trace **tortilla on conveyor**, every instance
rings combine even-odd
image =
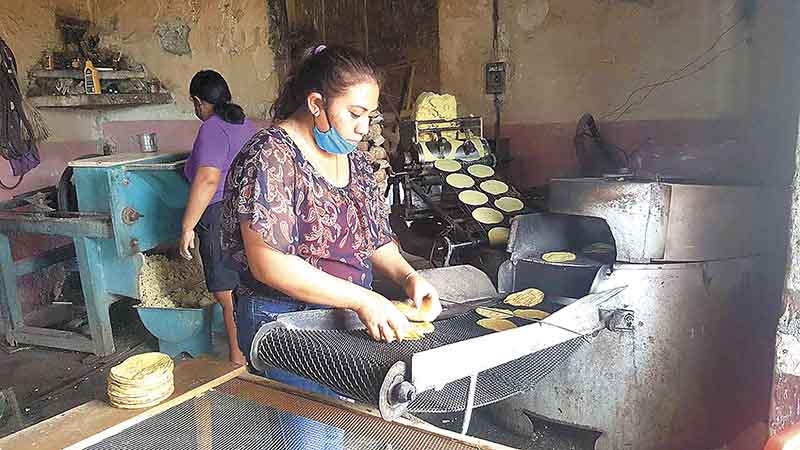
[[[549,317],[550,313],[543,311],[535,309],[517,309],[513,311],[514,316],[528,320],[540,320]]]
[[[516,328],[516,325],[512,322],[506,319],[483,318],[477,321],[478,325],[484,328],[495,331],[503,331],[511,329]]]
[[[495,227],[489,230],[488,235],[489,242],[491,246],[496,246],[503,245],[507,244],[509,238],[510,232],[509,228],[505,227]]]
[[[500,195],[506,193],[509,189],[507,184],[501,181],[495,180],[488,180],[481,183],[480,186],[481,189],[486,192],[493,195]]]
[[[445,180],[447,184],[455,188],[460,189],[467,189],[473,187],[475,183],[473,179],[469,176],[464,174],[454,173],[447,176]]]
[[[477,178],[487,178],[493,176],[495,173],[494,169],[488,166],[481,164],[475,164],[467,167],[467,172],[471,175]]]
[[[488,203],[488,197],[483,193],[478,191],[472,190],[466,190],[459,193],[458,198],[461,202],[467,205],[474,206],[479,206]]]
[[[434,163],[434,167],[439,170],[445,172],[456,172],[460,170],[462,166],[458,161],[452,160],[436,160]]]
[[[495,201],[495,207],[504,212],[509,213],[519,211],[524,208],[524,203],[520,200],[516,198],[512,197],[503,197]]]
[[[504,301],[505,304],[522,307],[532,307],[537,305],[543,301],[545,297],[544,291],[534,288],[529,288],[524,290],[508,295]]]
[[[477,314],[485,318],[504,319],[510,318],[514,315],[512,311],[505,309],[500,308],[484,307],[479,307],[474,310]]]

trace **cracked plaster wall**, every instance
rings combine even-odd
[[[499,0],[499,36],[496,54],[492,44],[492,0],[443,0],[440,5],[440,74],[442,91],[457,95],[460,113],[482,115],[489,135],[493,136],[494,110],[492,97],[484,94],[484,64],[495,59],[508,62],[507,91],[503,99],[501,136],[510,138],[511,156],[516,160],[509,174],[522,189],[546,184],[551,177],[576,176],[578,167],[573,142],[575,123],[583,112],[592,112],[598,120],[623,102],[632,90],[644,84],[659,81],[704,52],[724,29],[745,13],[742,0],[657,0],[641,2],[614,0]],[[750,175],[737,158],[748,151],[742,139],[739,122],[747,117],[749,72],[749,27],[745,22],[728,33],[716,49],[738,46],[701,72],[655,90],[643,104],[633,107],[616,125],[601,124],[601,131],[616,144],[629,149],[641,149],[650,168],[666,174],[708,178],[733,177],[737,180]]]
[[[586,110],[599,115],[622,102],[629,91],[645,82],[659,80],[704,51],[724,29],[742,15],[740,2],[725,0],[696,1],[690,0],[657,0],[649,2],[570,0],[499,0],[500,37],[497,55],[492,52],[492,0],[442,0],[440,7],[440,27],[441,81],[444,90],[457,95],[465,111],[492,117],[492,98],[483,94],[483,64],[495,59],[506,61],[509,67],[508,86],[504,107],[504,122],[509,123],[542,123],[574,121]],[[713,118],[737,116],[747,109],[747,47],[743,45],[697,75],[655,91],[641,107],[634,109],[627,119]],[[722,41],[721,48],[747,37],[746,27],[738,27]]]

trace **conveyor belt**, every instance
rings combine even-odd
[[[471,310],[461,315],[435,322],[436,330],[421,340],[390,343],[377,342],[371,339],[364,330],[343,331],[337,330],[309,330],[276,328],[263,335],[257,347],[259,359],[274,367],[281,368],[323,384],[352,399],[377,405],[380,387],[389,368],[398,361],[403,361],[410,365],[412,356],[416,353],[491,333],[493,332],[475,324],[481,317]],[[577,335],[575,339],[479,373],[476,389],[475,406],[488,405],[528,390],[571,355],[585,340]],[[460,411],[465,409],[469,380],[465,378],[449,384],[439,391],[430,390],[420,393],[408,408],[412,412],[440,413]],[[513,317],[517,326],[524,326],[532,322]],[[480,355],[464,355],[465,358],[476,358]]]

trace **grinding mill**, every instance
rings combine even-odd
[[[72,170],[79,212],[32,212],[0,211],[0,306],[3,328],[7,340],[13,344],[32,344],[107,355],[113,353],[114,345],[108,307],[121,296],[139,298],[138,278],[144,259],[143,252],[165,244],[173,244],[179,237],[181,218],[188,194],[188,184],[182,173],[186,153],[147,155],[138,153],[112,155],[72,161],[68,164]],[[16,277],[77,256],[91,337],[74,332],[25,325],[21,305],[16,286]],[[11,256],[8,234],[12,232],[37,233],[71,239],[72,243],[23,264],[15,264]]]

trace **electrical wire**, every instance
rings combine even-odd
[[[631,103],[615,117],[615,121],[619,119],[626,114],[633,108],[639,106],[644,103],[655,90],[659,87],[679,81],[692,76],[700,72],[705,69],[720,57],[726,53],[734,50],[743,44],[749,42],[750,38],[746,38],[741,40],[735,44],[731,46],[721,50],[713,57],[695,69],[677,78],[671,78],[645,86],[644,88],[649,88],[648,92],[641,97],[638,101]]]
[[[718,35],[709,47],[682,67],[673,72],[664,79],[658,82],[646,84],[638,87],[629,93],[624,102],[615,108],[601,115],[600,119],[606,119],[617,114],[614,120],[618,120],[630,111],[633,107],[641,105],[652,93],[656,88],[684,79],[701,71],[706,68],[724,54],[736,48],[744,42],[748,42],[749,38],[744,39],[732,46],[715,53],[711,58],[696,68],[687,73],[683,73],[714,51],[724,38],[746,19],[747,15],[743,13],[734,23],[730,25]],[[639,93],[646,90],[649,91],[641,97],[638,101],[632,102],[633,98]]]
[[[7,190],[12,190],[16,188],[22,183],[24,176],[24,174],[22,174],[13,185],[6,185],[0,178],[0,188]]]

